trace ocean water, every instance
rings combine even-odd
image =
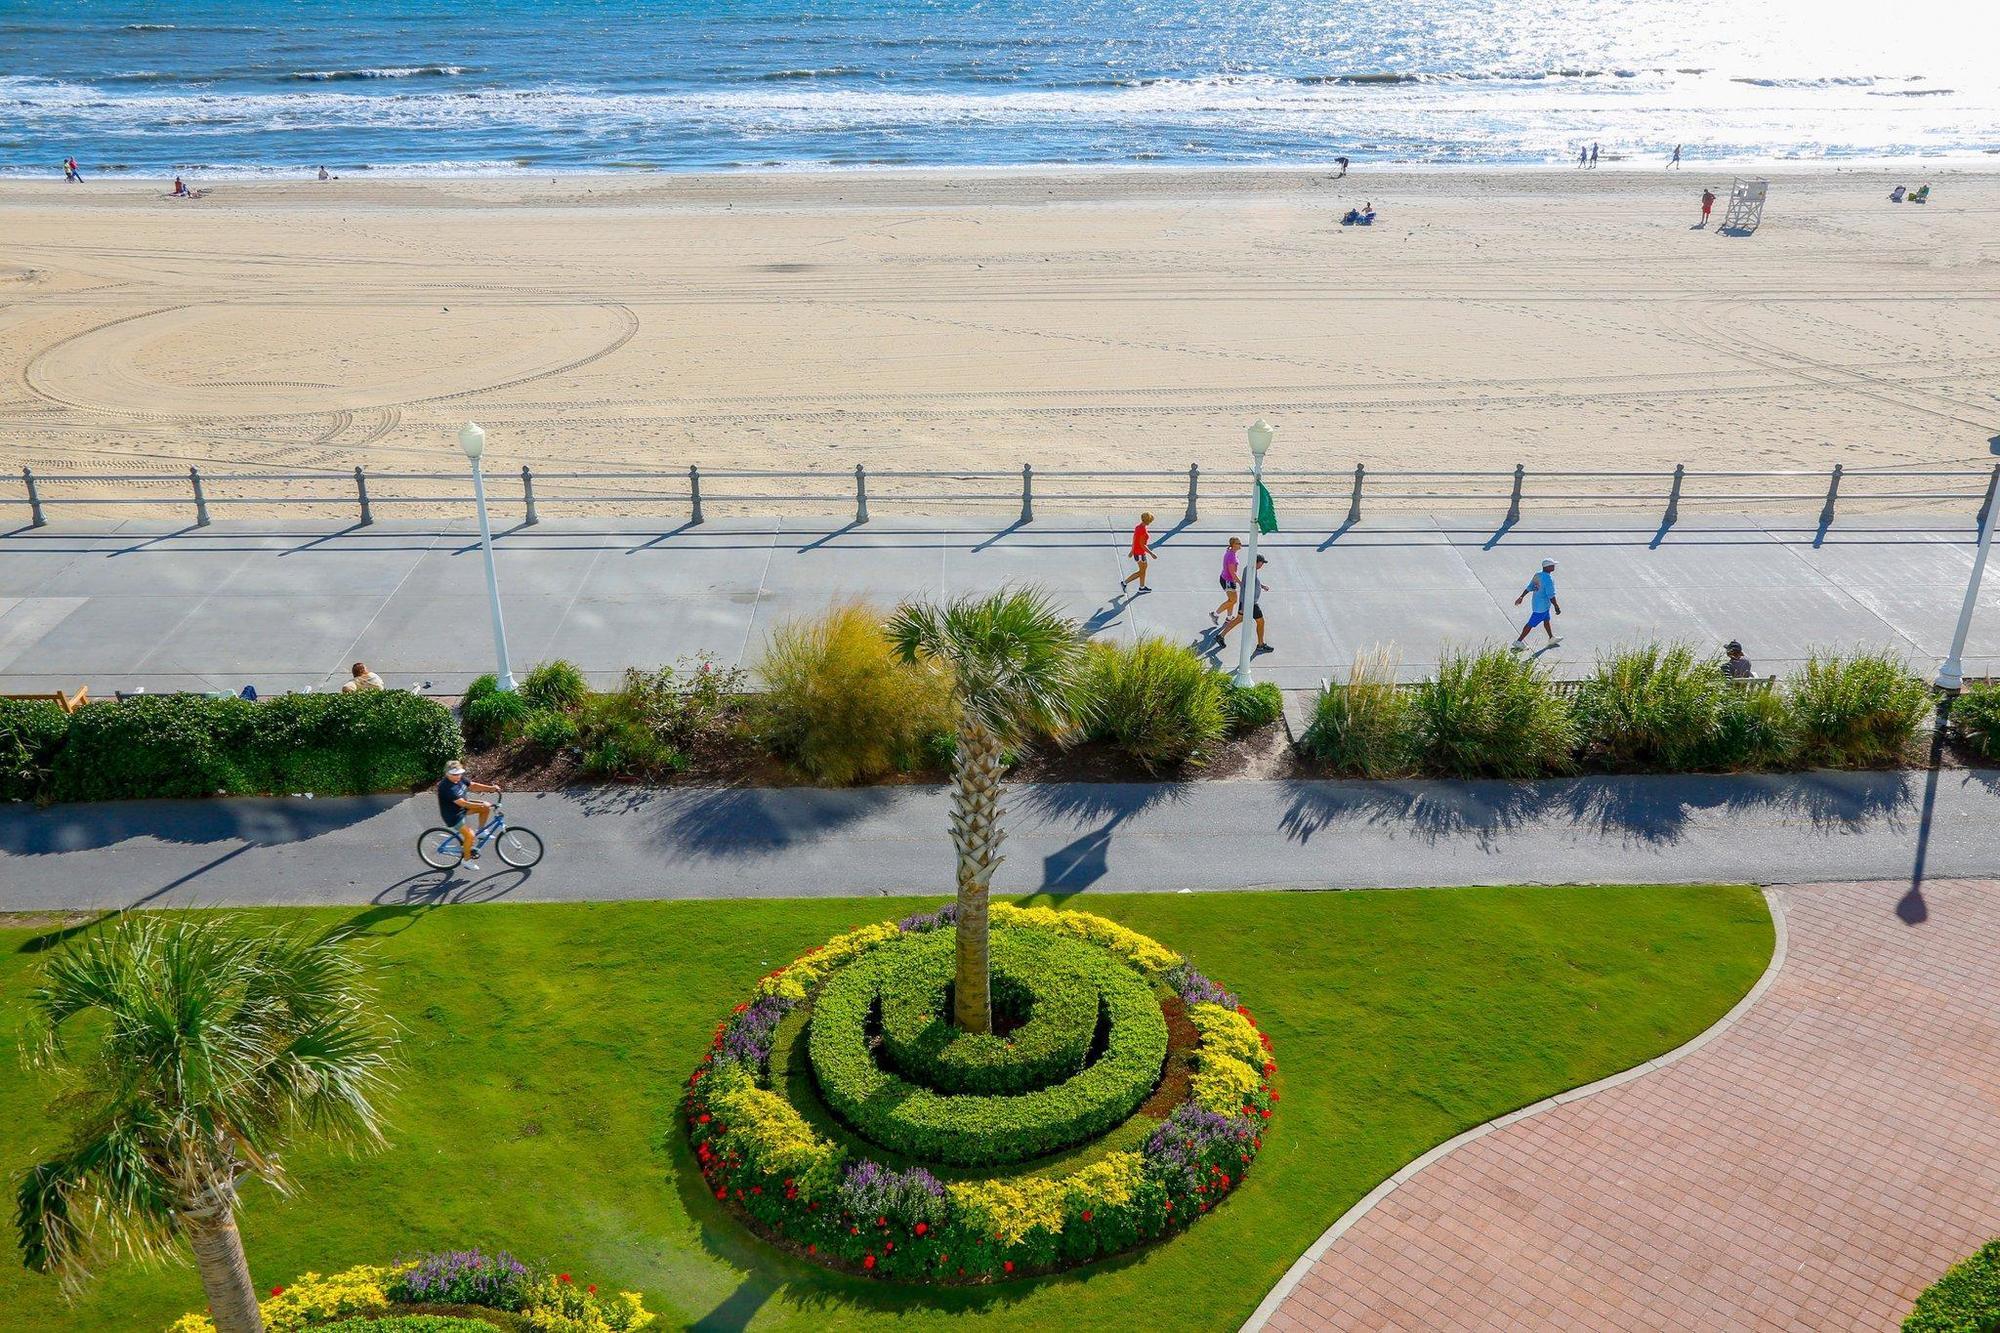
[[[91,172],[369,170],[392,173],[945,165],[1321,163],[1334,156],[1408,164],[1561,163],[1595,140],[1612,163],[1658,165],[1677,142],[1699,159],[1849,159],[2000,154],[2000,4],[1990,0],[1740,0],[829,0],[149,0],[0,0],[0,173],[47,173],[71,153]]]

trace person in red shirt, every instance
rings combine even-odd
[[[1150,545],[1149,525],[1154,521],[1154,514],[1144,511],[1133,531],[1129,556],[1136,564],[1135,572],[1125,577],[1118,586],[1118,595],[1122,597],[1127,586],[1137,580],[1141,594],[1150,591],[1146,583],[1149,561],[1153,554]]]
[[[1702,209],[1701,214],[1702,220],[1701,225],[1705,227],[1710,220],[1712,208],[1716,200],[1716,196],[1712,190],[1704,189],[1701,198]]]

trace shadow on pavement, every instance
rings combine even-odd
[[[90,803],[36,808],[24,805],[0,807],[0,852],[16,856],[46,855],[100,848],[139,838],[185,844],[236,842],[267,846],[297,843],[355,825],[406,802],[406,795],[389,794],[309,800],[298,798],[234,798]]]
[[[1031,785],[1017,790],[1008,803],[1019,810],[1076,825],[1103,822],[1043,858],[1043,869],[1038,891],[1062,898],[1088,888],[1107,874],[1109,847],[1120,824],[1165,801],[1182,799],[1186,789],[1169,783],[1067,783]]]
[[[586,815],[647,812],[656,820],[655,840],[683,853],[714,858],[766,857],[820,841],[890,808],[908,788],[876,787],[846,789],[748,788],[604,789],[580,793],[562,793],[562,798],[579,804]]]

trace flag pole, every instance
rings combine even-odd
[[[1250,496],[1250,526],[1246,562],[1239,579],[1238,607],[1244,621],[1239,627],[1239,663],[1232,677],[1233,684],[1246,689],[1254,684],[1251,668],[1256,638],[1253,611],[1260,609],[1257,566],[1262,492],[1262,464],[1275,432],[1261,416],[1247,429],[1252,457],[1252,486]]]

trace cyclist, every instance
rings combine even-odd
[[[462,863],[468,870],[480,870],[474,851],[476,835],[491,817],[494,807],[492,803],[473,799],[470,793],[499,793],[500,787],[471,780],[461,762],[453,761],[436,787],[440,815],[446,827],[458,833],[462,847]],[[467,814],[477,815],[476,821],[467,822]]]

